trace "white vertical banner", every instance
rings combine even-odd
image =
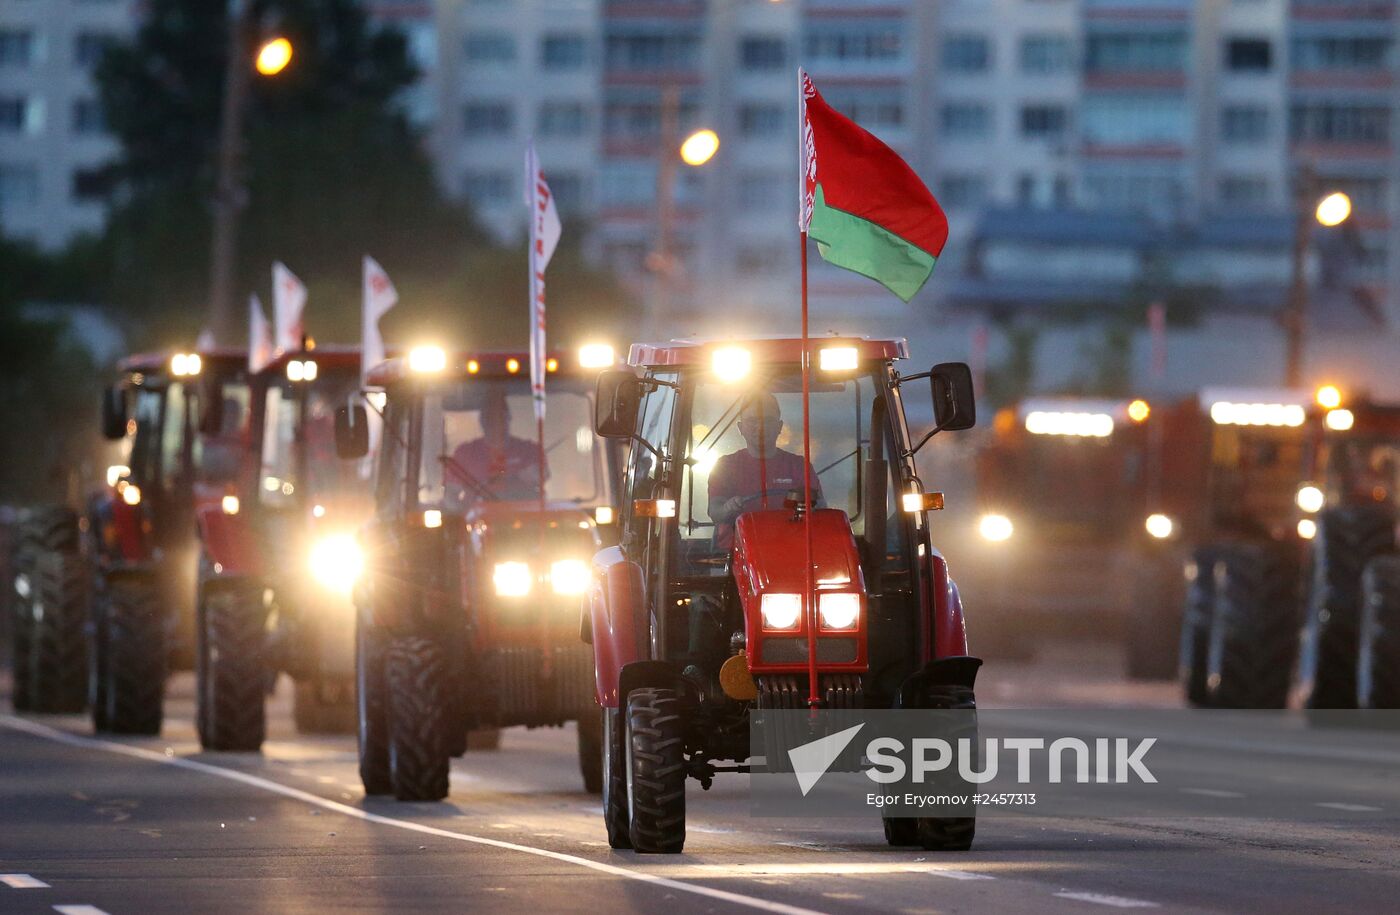
[[[545,414],[545,384],[547,353],[546,328],[545,271],[561,237],[561,225],[554,200],[540,166],[532,140],[527,146],[525,166],[525,202],[529,211],[530,335],[531,381],[536,420],[542,421]]]
[[[307,298],[307,289],[299,278],[281,262],[275,262],[272,269],[273,281],[273,306],[275,329],[275,345],[282,353],[300,350],[304,333],[303,313]]]
[[[385,359],[385,347],[379,323],[383,316],[397,304],[399,300],[396,289],[383,267],[369,255],[363,257],[362,288],[362,340],[361,379],[363,384],[371,367]]]
[[[275,359],[275,346],[271,327],[268,322],[261,302],[257,294],[252,294],[249,300],[250,316],[248,350],[248,367],[250,373],[257,374]]]

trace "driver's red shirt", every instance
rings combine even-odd
[[[535,479],[522,479],[526,470],[534,470],[538,465],[538,444],[508,435],[504,442],[490,443],[484,438],[475,439],[464,443],[456,448],[453,455],[454,461],[492,491],[496,498],[508,500],[538,497],[538,484]],[[448,465],[450,479],[469,490],[469,499],[481,498],[481,494],[474,492],[458,471]]]
[[[803,485],[801,474],[804,463],[801,456],[778,449],[761,459],[745,448],[718,459],[709,477],[708,496],[711,504],[720,504],[736,496],[754,497],[744,510],[757,510],[763,507],[763,500],[759,496],[765,491],[769,491],[768,508],[780,508],[788,491],[802,491]],[[729,549],[733,540],[733,524],[716,524],[714,542],[716,547]],[[819,482],[809,463],[808,470],[814,501],[820,498]]]

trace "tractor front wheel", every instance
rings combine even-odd
[[[449,790],[449,749],[447,742],[448,681],[445,658],[439,645],[430,639],[410,636],[394,638],[388,647],[386,661],[389,772],[394,796],[401,801],[437,801],[446,797]]]
[[[356,664],[357,732],[360,776],[366,795],[383,795],[391,793],[393,788],[389,772],[389,760],[384,638],[381,632],[357,615],[356,630]]]
[[[1284,547],[1271,543],[1241,545],[1224,551],[1215,567],[1215,601],[1209,632],[1207,704],[1213,707],[1237,709],[1282,709],[1286,705],[1297,646],[1299,576],[1296,563]]]
[[[684,729],[679,697],[674,690],[659,688],[638,688],[629,693],[627,704],[627,782],[630,843],[640,853],[681,853],[686,835]]]
[[[197,687],[197,719],[200,741],[204,750],[249,752],[259,750],[266,734],[265,696],[268,681],[266,611],[261,584],[248,581],[228,581],[205,587],[198,612]]]
[[[626,731],[622,709],[605,707],[602,711],[603,739],[602,748],[602,763],[603,775],[602,790],[603,812],[609,846],[615,850],[631,849],[629,826],[627,754],[625,749]]]
[[[95,715],[95,721],[111,733],[154,736],[160,733],[163,715],[163,695],[166,672],[166,645],[164,619],[160,606],[160,593],[157,581],[150,575],[112,577],[107,581],[97,626],[105,667],[105,683],[98,691],[105,701],[103,712]]]
[[[1358,665],[1358,704],[1363,709],[1400,709],[1400,556],[1388,555],[1375,558],[1367,566],[1362,579],[1363,604]]]
[[[1179,675],[1187,702],[1194,707],[1205,707],[1209,701],[1208,691],[1210,634],[1215,604],[1215,565],[1220,555],[1220,548],[1208,546],[1194,550],[1184,569],[1186,584],[1185,604],[1180,635],[1179,662]]]

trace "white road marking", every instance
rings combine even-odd
[[[364,821],[448,839],[487,846],[553,860],[606,874],[713,899],[730,904],[782,915],[818,915],[820,911],[659,876],[574,855],[436,827],[373,813],[247,773],[181,757],[170,757],[135,746],[76,735],[8,715],[0,715],[0,726],[72,746],[99,750],[215,776],[307,803]],[[92,910],[71,915],[97,915]]]
[[[95,906],[82,904],[83,905],[57,905],[53,906],[54,910],[62,915],[109,915],[105,911]]]
[[[1159,907],[1158,903],[1113,895],[1088,892],[1058,892],[1053,895],[1057,897],[1120,908],[1144,908]]]
[[[1181,788],[1179,792],[1209,797],[1222,798],[1243,798],[1247,795],[1239,792],[1218,789],[1198,788]]]
[[[1339,802],[1321,802],[1315,804],[1315,806],[1353,812],[1380,812],[1384,808],[1373,806]]]
[[[49,884],[28,874],[0,874],[0,882],[13,889],[24,889],[49,888]]]

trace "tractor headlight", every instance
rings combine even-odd
[[[580,595],[586,591],[591,579],[589,567],[584,561],[576,559],[566,559],[553,562],[550,568],[550,580],[553,591],[560,595]]]
[[[789,630],[796,629],[801,617],[801,595],[788,593],[771,593],[762,595],[760,605],[763,628],[771,630]]]
[[[340,534],[322,538],[313,545],[310,554],[310,569],[315,580],[328,589],[348,593],[363,572],[364,564],[363,552],[353,536],[348,534]]]
[[[1166,539],[1171,537],[1175,529],[1175,523],[1170,516],[1160,513],[1153,513],[1146,518],[1145,527],[1150,536],[1156,539]]]
[[[856,628],[859,620],[861,605],[860,595],[853,593],[823,593],[818,596],[818,607],[822,628],[829,630],[851,630]]]
[[[1012,522],[1007,516],[994,513],[983,515],[979,522],[979,533],[986,540],[993,542],[1002,542],[1007,540],[1012,536],[1014,529]]]
[[[493,581],[496,594],[503,597],[524,597],[530,593],[532,586],[532,576],[529,564],[525,562],[508,561],[495,563],[493,574]]]
[[[1298,489],[1295,500],[1299,508],[1308,513],[1316,513],[1324,507],[1326,501],[1324,492],[1318,487],[1308,483]]]

